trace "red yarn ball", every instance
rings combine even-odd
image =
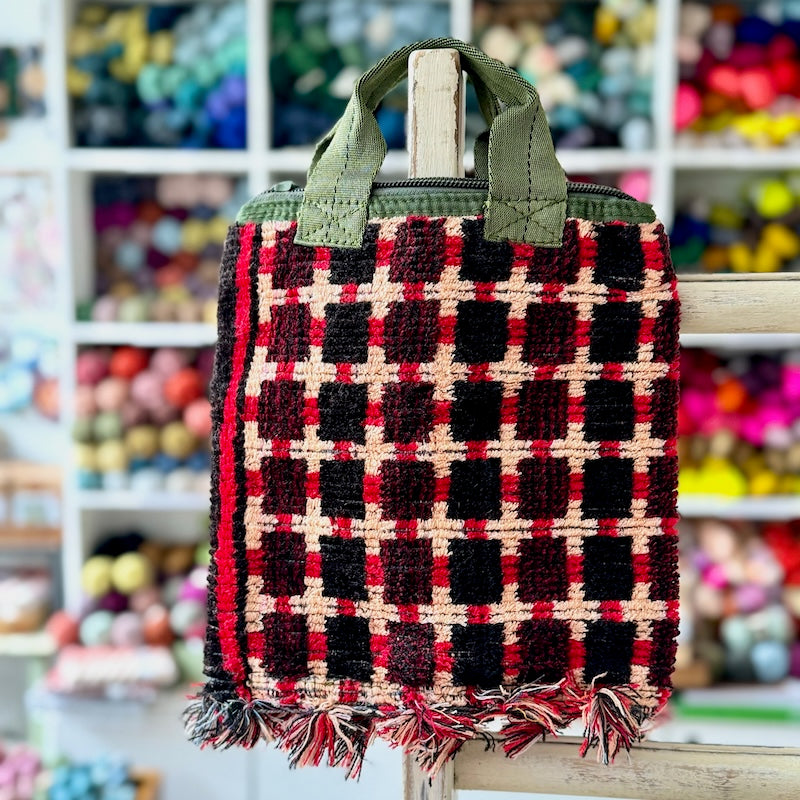
[[[109,370],[111,375],[129,380],[142,371],[147,367],[149,360],[148,352],[136,347],[124,346],[116,349],[112,355],[109,365]]]
[[[205,397],[201,397],[194,400],[184,409],[183,420],[187,428],[199,438],[205,439],[211,435],[211,409],[209,401]]]
[[[186,367],[171,375],[164,384],[164,396],[169,403],[179,408],[184,408],[204,394],[204,385],[199,371],[191,367]]]
[[[107,354],[99,350],[88,350],[78,354],[76,365],[76,376],[78,384],[89,385],[95,385],[108,375],[109,359]]]

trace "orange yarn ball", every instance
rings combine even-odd
[[[732,413],[740,410],[743,405],[746,401],[748,396],[747,391],[743,384],[738,380],[734,378],[728,378],[717,387],[717,400],[720,410],[727,413]]]
[[[116,349],[112,354],[109,365],[109,370],[112,376],[129,380],[142,371],[147,367],[149,360],[148,354],[140,348],[127,346],[123,346]]]
[[[170,404],[178,408],[185,408],[194,400],[204,395],[204,387],[202,377],[197,369],[190,367],[185,367],[169,377],[164,386],[164,396]]]

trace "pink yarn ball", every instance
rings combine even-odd
[[[144,639],[143,624],[142,619],[138,614],[131,612],[125,612],[118,615],[112,623],[110,636],[112,644],[119,647],[134,647],[142,644]]]
[[[200,438],[206,438],[210,436],[211,432],[211,407],[209,401],[205,398],[198,398],[192,402],[184,409],[183,416],[183,420],[188,429],[193,433]]]
[[[110,358],[108,353],[98,350],[87,350],[78,355],[76,366],[76,376],[78,384],[91,385],[95,385],[108,375],[109,362]]]
[[[166,377],[178,371],[187,365],[190,360],[190,353],[185,350],[167,347],[156,350],[152,357],[150,364],[150,369],[162,377]]]
[[[790,660],[791,665],[790,668],[790,674],[795,677],[800,678],[800,641],[796,641],[791,647]]]
[[[675,123],[678,130],[684,129],[690,125],[699,118],[702,112],[702,99],[696,88],[690,84],[682,83],[677,87],[674,106],[674,113]]]
[[[179,594],[179,599],[205,603],[207,596],[207,589],[208,571],[207,567],[196,567],[189,575],[182,585]]]
[[[164,400],[160,405],[153,407],[149,409],[149,415],[152,422],[157,425],[162,426],[179,419],[181,411]]]
[[[233,194],[234,187],[231,179],[224,176],[207,176],[201,180],[200,189],[201,199],[204,204],[212,208],[220,208],[230,200]]]
[[[128,428],[145,423],[148,419],[148,415],[147,410],[133,399],[129,399],[123,405],[120,410],[120,415],[123,427]]]
[[[91,314],[93,321],[100,322],[112,322],[117,319],[119,307],[119,301],[114,297],[109,295],[105,295],[98,298],[94,303],[92,307]]]
[[[703,573],[703,579],[705,583],[717,589],[723,589],[727,584],[727,576],[723,565],[717,564],[713,564]]]
[[[163,393],[164,379],[163,375],[153,369],[151,364],[151,368],[143,371],[135,376],[131,384],[131,396],[133,400],[143,408],[151,411],[164,403],[164,397]]]
[[[800,367],[794,366],[789,366],[784,368],[782,379],[782,390],[785,397],[793,401],[800,401]]]
[[[624,192],[643,202],[649,201],[651,185],[650,173],[646,171],[632,171],[622,175],[619,184],[619,188]]]
[[[158,605],[161,601],[161,592],[155,585],[137,590],[129,596],[129,603],[131,610],[141,615],[152,606]]]
[[[128,381],[118,378],[109,377],[102,380],[95,388],[95,401],[99,409],[103,411],[119,411],[129,396],[130,386]]]
[[[94,394],[94,390],[89,385],[77,385],[75,395],[75,409],[76,417],[80,419],[88,418],[94,415],[97,410]]]

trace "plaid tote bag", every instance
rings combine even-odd
[[[676,443],[679,305],[666,235],[650,206],[608,187],[568,183],[558,163],[536,91],[516,73],[463,42],[441,38],[401,49],[361,77],[342,119],[317,147],[304,190],[283,183],[244,205],[225,245],[220,282],[219,335],[212,389],[214,462],[209,626],[205,658],[207,682],[185,713],[187,733],[198,744],[223,747],[275,740],[295,765],[336,763],[357,776],[366,747],[375,736],[401,747],[433,773],[470,738],[481,737],[512,755],[579,718],[586,729],[582,753],[595,745],[604,762],[637,740],[669,695],[677,630]],[[456,47],[474,83],[490,130],[475,153],[477,178],[373,183],[386,149],[373,113],[382,96],[403,78],[412,49]]]

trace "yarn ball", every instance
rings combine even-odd
[[[128,430],[125,436],[125,445],[131,457],[135,458],[148,459],[153,458],[158,451],[159,447],[159,432],[157,428],[151,425],[136,425]]]
[[[82,419],[88,418],[95,414],[97,410],[94,394],[94,390],[90,385],[84,384],[80,384],[75,387],[74,404],[75,414],[77,418]]]
[[[144,612],[143,617],[143,626],[144,638],[146,643],[154,646],[169,646],[173,640],[173,635],[168,610],[162,605],[158,604],[151,607]]]
[[[204,387],[202,379],[197,369],[190,367],[186,367],[168,377],[164,385],[164,396],[173,406],[183,409],[193,401],[202,396],[204,392]]]
[[[97,469],[102,472],[120,472],[126,470],[128,466],[128,454],[124,444],[120,439],[110,439],[99,444],[96,451]]]
[[[196,437],[186,426],[183,422],[175,421],[167,424],[161,431],[161,448],[167,455],[180,460],[187,458],[196,448],[198,443]]]
[[[769,179],[758,182],[752,189],[751,198],[756,210],[760,216],[770,219],[781,217],[790,212],[794,207],[794,195],[786,182],[778,179]]]
[[[109,365],[109,358],[107,354],[98,350],[87,350],[78,355],[76,363],[76,377],[78,384],[87,385],[93,385],[97,384],[108,375]]]
[[[165,401],[154,407],[149,410],[149,415],[152,422],[159,426],[163,426],[180,418],[180,410]]]
[[[127,471],[112,471],[103,473],[102,478],[102,488],[108,491],[122,491],[129,488],[130,476]]]
[[[147,586],[132,593],[129,598],[129,605],[131,610],[139,614],[143,614],[149,608],[160,603],[162,599],[160,590],[155,586]]]
[[[95,388],[95,401],[98,408],[102,411],[119,411],[125,401],[129,397],[130,386],[129,382],[115,377],[107,377],[100,381]]]
[[[111,570],[111,581],[115,588],[123,594],[128,595],[151,584],[153,580],[152,566],[145,556],[137,552],[131,552],[119,556],[113,563]]]
[[[212,429],[211,414],[211,408],[209,400],[204,397],[199,397],[186,406],[183,413],[183,421],[187,428],[195,435],[199,438],[204,439],[209,437]]]
[[[97,440],[102,441],[110,439],[119,439],[122,434],[122,422],[120,414],[114,411],[103,411],[95,416],[93,422],[92,427],[94,436]]]
[[[169,548],[164,554],[162,565],[162,570],[167,576],[183,575],[190,571],[194,565],[195,555],[195,547],[189,544],[187,545],[175,545]]]
[[[157,468],[147,467],[138,470],[131,475],[130,482],[130,487],[132,491],[145,494],[163,489],[163,474]]]
[[[127,429],[145,423],[148,417],[147,410],[142,406],[132,399],[128,399],[123,405],[120,410],[120,416],[124,428]]]
[[[198,566],[193,569],[187,577],[181,589],[179,598],[183,600],[192,600],[196,602],[205,602],[207,596],[208,572],[208,568],[203,566]]]
[[[110,644],[111,638],[111,629],[114,617],[111,612],[104,610],[99,610],[91,613],[83,619],[80,625],[80,640],[83,645],[91,647]]]
[[[151,410],[163,404],[164,400],[163,390],[164,380],[163,376],[158,372],[154,370],[151,363],[151,368],[141,372],[134,377],[130,385],[130,392],[132,399],[142,407],[148,410]]]
[[[701,116],[702,112],[702,99],[696,88],[690,84],[682,83],[677,87],[674,104],[674,114],[675,126],[679,131],[689,126]]]
[[[144,640],[143,622],[140,616],[132,611],[128,611],[121,614],[115,618],[112,624],[110,634],[111,643],[116,646],[121,647],[133,647],[141,645]]]
[[[72,425],[72,437],[74,441],[86,443],[93,441],[94,431],[94,420],[91,418],[83,418],[77,417]]]
[[[779,641],[760,641],[754,645],[750,653],[753,670],[758,681],[765,683],[775,683],[782,680],[789,674],[790,666],[790,653],[788,647]]]
[[[189,629],[198,627],[205,619],[205,606],[200,602],[189,600],[180,600],[170,609],[170,622],[173,632],[178,636],[184,636]]]
[[[190,357],[190,353],[183,349],[166,347],[157,349],[152,356],[150,364],[150,369],[162,376],[166,377],[178,371],[188,364]]]
[[[116,320],[119,312],[119,301],[116,297],[109,295],[105,295],[96,299],[91,310],[91,316],[93,321],[100,322],[112,322]]]
[[[93,556],[86,561],[82,567],[80,579],[81,587],[85,594],[91,598],[98,598],[108,593],[112,589],[111,572],[113,560],[107,556]]]
[[[47,632],[54,641],[59,649],[78,642],[80,633],[80,628],[78,620],[71,614],[63,610],[58,610],[52,614],[46,624],[45,628]]]
[[[117,317],[120,322],[136,323],[148,321],[149,317],[149,298],[144,295],[139,294],[123,299],[120,303]]]
[[[192,491],[195,487],[195,473],[191,470],[184,467],[180,467],[167,473],[165,477],[164,486],[167,492],[179,493]]]
[[[112,355],[109,364],[109,371],[112,376],[129,380],[142,371],[147,367],[149,361],[149,357],[146,351],[140,348],[127,346],[117,348]]]
[[[99,609],[106,610],[116,614],[128,609],[128,600],[125,595],[117,591],[110,591],[98,600],[97,605]]]

